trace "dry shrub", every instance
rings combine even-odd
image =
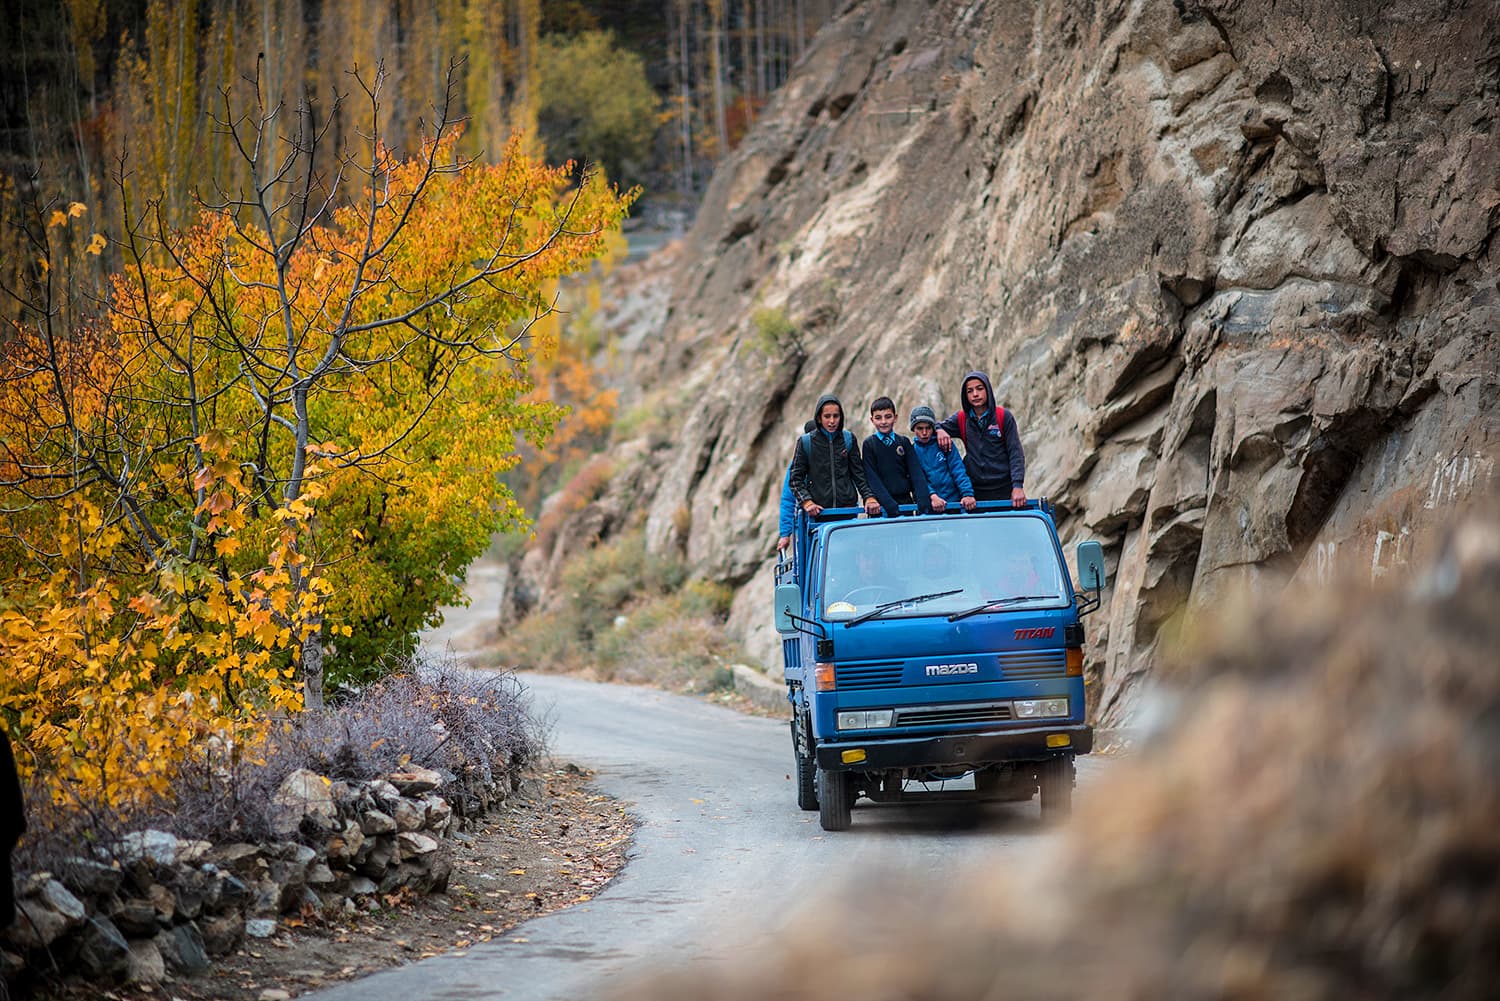
[[[603,495],[613,474],[613,463],[607,455],[595,454],[587,460],[567,482],[540,515],[536,523],[536,546],[543,552],[550,551],[563,524],[579,511]]]
[[[55,868],[64,857],[83,853],[88,845],[106,845],[125,832],[151,826],[185,838],[222,842],[271,838],[271,798],[288,774],[302,767],[334,779],[354,781],[380,777],[413,765],[448,772],[456,781],[444,795],[463,797],[480,785],[509,779],[541,753],[545,741],[542,723],[533,716],[520,683],[511,675],[463,673],[454,661],[408,662],[398,672],[318,713],[304,713],[276,726],[264,746],[237,750],[212,743],[186,762],[171,783],[172,795],[130,811],[90,808],[85,800],[58,806],[41,797],[28,796],[29,829],[16,858],[22,872]]]
[[[737,658],[738,650],[724,636],[723,621],[732,594],[724,586],[693,580],[676,592],[655,598],[636,607],[623,621],[597,636],[594,644],[597,668],[604,677],[625,682],[650,682],[676,690],[703,691],[726,687],[733,683],[726,664]]]
[[[725,663],[738,653],[722,635],[731,594],[726,587],[702,581],[688,581],[685,565],[677,555],[647,553],[643,532],[638,529],[577,555],[563,570],[560,585],[561,601],[549,610],[530,615],[501,640],[505,661],[536,670],[582,670],[601,678],[658,683],[676,689],[703,690],[728,684]]]
[[[945,887],[905,887],[900,909],[888,906],[890,889],[805,915],[782,942],[727,978],[684,974],[631,988],[627,998],[1102,999],[1489,999],[1500,978],[1500,643],[1500,520],[1469,521],[1450,537],[1436,566],[1404,589],[1371,594],[1344,588],[1286,597],[1204,645],[1169,671],[1177,687],[1158,699],[1166,723],[1136,756],[1112,764],[1097,787],[1081,792],[1075,817],[1053,853],[1023,871],[990,869]]]

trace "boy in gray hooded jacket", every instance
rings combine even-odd
[[[937,426],[938,445],[945,449],[951,447],[952,436],[964,440],[965,452],[964,460],[977,500],[1009,500],[1018,508],[1026,503],[1024,488],[1025,460],[1014,415],[998,405],[986,373],[972,370],[962,380],[960,409]]]

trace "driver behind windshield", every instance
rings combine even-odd
[[[826,592],[829,611],[853,611],[858,608],[870,606],[898,595],[902,582],[896,578],[882,549],[875,547],[856,548],[852,559],[845,558],[829,569]]]

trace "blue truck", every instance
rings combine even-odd
[[[1038,794],[1043,819],[1065,816],[1071,808],[1075,756],[1091,751],[1093,735],[1086,718],[1082,671],[1083,617],[1099,607],[1106,572],[1100,543],[1086,540],[1077,546],[1078,588],[1068,573],[1049,504],[1034,500],[1019,509],[1006,502],[980,503],[975,510],[879,519],[863,518],[859,508],[827,509],[814,518],[798,512],[791,549],[776,565],[774,620],[782,639],[800,808],[818,811],[825,831],[846,830],[859,797],[878,803],[955,797],[1025,802]],[[974,788],[956,791],[942,783],[971,774]]]

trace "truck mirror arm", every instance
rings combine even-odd
[[[805,632],[820,640],[829,639],[827,628],[820,622],[800,616],[787,607],[783,611],[786,616],[800,632]]]

